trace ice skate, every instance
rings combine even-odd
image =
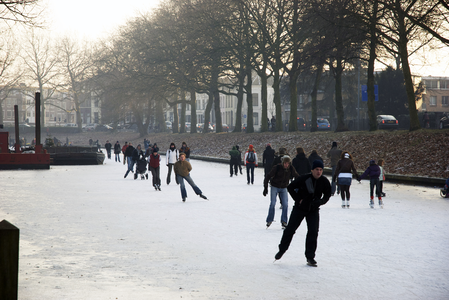
[[[343,209],[346,208],[346,204],[345,200],[342,200],[342,202],[341,206]]]
[[[282,228],[283,229],[285,229],[287,227],[287,223],[285,222],[281,222]]]
[[[349,209],[350,207],[350,200],[348,200],[350,199],[346,200],[346,208]]]
[[[372,195],[371,197],[370,202],[369,206],[370,204],[370,208],[374,208],[374,203]]]
[[[378,198],[379,207],[382,208],[383,208],[383,201],[381,197]]]
[[[307,261],[307,265],[315,267],[317,267],[317,262],[312,258],[308,258]]]

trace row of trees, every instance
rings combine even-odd
[[[238,98],[237,116],[242,115],[242,106],[246,94],[248,122],[246,132],[253,132],[252,103],[252,75],[255,71],[262,81],[262,103],[261,130],[268,131],[267,98],[268,78],[273,77],[274,100],[276,111],[276,131],[282,130],[281,95],[281,82],[288,83],[290,108],[289,129],[296,130],[298,87],[312,96],[312,125],[317,121],[317,95],[324,72],[333,74],[335,84],[335,109],[338,122],[337,131],[345,130],[342,79],[344,72],[353,71],[360,63],[367,70],[368,110],[371,130],[376,130],[374,98],[374,62],[394,59],[403,73],[412,130],[420,128],[415,102],[416,96],[409,64],[409,56],[418,49],[435,41],[449,45],[448,28],[449,7],[445,0],[317,0],[313,1],[285,0],[170,0],[163,3],[153,12],[136,17],[117,30],[116,34],[94,46],[82,45],[67,37],[45,51],[47,43],[30,34],[29,45],[37,46],[27,48],[23,57],[32,73],[30,80],[38,81],[40,88],[63,89],[73,96],[76,111],[83,100],[81,95],[87,91],[95,91],[103,98],[104,117],[116,120],[123,111],[131,110],[141,133],[145,134],[148,123],[153,121],[164,126],[163,111],[164,102],[174,108],[174,131],[178,131],[178,119],[181,124],[181,132],[185,130],[185,112],[188,103],[191,109],[191,132],[196,132],[196,92],[209,94],[204,123],[208,123],[213,108],[217,131],[221,131],[220,93],[233,94]],[[304,81],[298,79],[305,76],[312,77],[313,81],[304,88]],[[241,131],[242,125],[241,119],[237,117],[234,131]],[[178,117],[178,104],[182,107]]]

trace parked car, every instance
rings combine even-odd
[[[108,125],[104,125],[100,124],[101,125],[97,125],[95,129],[95,131],[100,131],[104,132],[109,131],[113,129],[112,127]]]
[[[79,126],[75,123],[67,123],[63,126],[66,127],[76,127]]]
[[[330,124],[328,120],[324,118],[317,118],[317,129],[320,130],[330,130],[331,128]]]
[[[95,130],[95,128],[99,125],[95,123],[91,123],[89,124],[85,124],[87,125],[83,126],[83,129],[87,131],[91,131]]]
[[[449,116],[448,114],[444,114],[442,118],[440,119],[439,126],[440,129],[449,128]]]
[[[378,129],[397,129],[398,127],[398,121],[394,116],[390,115],[378,115],[377,117],[377,121]]]
[[[222,124],[222,131],[225,132],[229,132],[229,126],[226,124]]]
[[[298,117],[297,120],[297,126],[298,130],[305,131],[306,129],[306,123],[304,119],[305,118],[302,118]]]

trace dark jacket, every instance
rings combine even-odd
[[[290,164],[289,168],[285,169],[282,164],[278,164],[278,165],[273,166],[270,172],[265,176],[264,183],[264,188],[268,188],[268,182],[270,182],[271,186],[279,188],[286,188],[288,185],[291,178],[295,178],[299,177],[299,175],[296,171],[294,167]]]
[[[121,147],[119,143],[115,143],[114,146],[114,154],[120,154],[121,150]]]
[[[328,152],[327,157],[330,158],[331,162],[331,167],[334,166],[336,166],[341,157],[342,151],[342,150],[336,148],[338,147],[332,147],[330,151]]]
[[[272,146],[267,146],[263,153],[263,163],[264,167],[267,167],[270,171],[273,164],[275,156],[275,150],[270,147]]]
[[[360,180],[368,176],[371,178],[369,179],[378,178],[379,178],[380,172],[380,167],[376,164],[371,164],[359,178]]]
[[[179,150],[180,154],[182,152],[186,154],[186,158],[190,158],[190,148],[188,147],[181,147]]]
[[[331,195],[331,186],[329,180],[324,176],[322,176],[317,179],[314,178],[312,174],[307,174],[299,177],[290,184],[287,189],[289,193],[294,200],[297,207],[301,210],[307,212],[315,211],[322,205],[327,203]]]
[[[306,157],[304,153],[299,153],[301,154],[297,154],[295,158],[293,159],[292,164],[295,169],[299,175],[301,175],[306,174],[311,172],[311,165],[309,161]]]
[[[319,160],[323,162],[324,165],[324,160],[316,153],[312,153],[308,158],[310,165],[312,166],[314,161],[317,160]]]
[[[352,160],[348,158],[344,158],[338,161],[334,175],[332,179],[334,182],[337,179],[339,174],[342,173],[352,173],[356,179],[357,177],[358,179],[358,174],[354,164]]]
[[[129,144],[125,151],[124,156],[128,157],[132,157],[133,153],[135,149],[132,145],[130,147]]]
[[[108,142],[108,143],[105,144],[105,149],[108,151],[106,152],[111,152],[112,146],[112,144]]]
[[[239,164],[241,160],[241,154],[234,145],[232,149],[232,150],[229,151],[230,159],[230,163],[233,164]]]
[[[146,158],[145,157],[143,150],[136,148],[135,148],[132,154],[132,159],[135,161],[142,159]]]

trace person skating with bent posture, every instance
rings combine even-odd
[[[193,180],[190,176],[190,172],[192,168],[191,164],[186,160],[186,156],[183,152],[179,154],[179,159],[174,165],[174,173],[176,174],[177,182],[179,183],[181,191],[182,201],[185,202],[187,197],[187,193],[185,188],[184,179],[190,184],[197,195],[206,200],[208,199],[202,192],[199,187],[195,184]]]
[[[329,181],[326,177],[322,176],[324,166],[322,161],[317,160],[313,162],[311,173],[299,177],[290,184],[287,188],[289,193],[295,202],[294,206],[291,213],[288,224],[283,233],[281,241],[279,245],[279,252],[275,255],[275,259],[279,260],[288,249],[292,240],[294,234],[304,218],[306,219],[308,231],[306,237],[306,244],[305,255],[307,260],[307,264],[311,266],[317,266],[315,259],[315,254],[317,247],[317,243],[319,227],[319,212],[320,206],[327,203],[331,194],[331,186]]]

